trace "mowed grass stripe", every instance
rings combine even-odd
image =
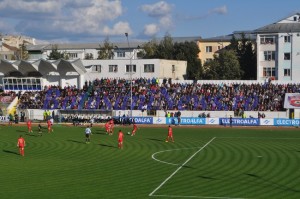
[[[260,189],[256,189],[260,186],[271,186],[266,183],[259,180],[260,176],[255,172],[259,172],[260,169],[254,169],[261,165],[261,169],[272,173],[273,167],[279,164],[275,161],[270,167],[270,164],[274,158],[278,159],[282,158],[277,153],[283,154],[277,150],[274,144],[269,144],[272,146],[266,146],[264,143],[256,144],[262,149],[258,151],[254,143],[261,142],[261,140],[255,141],[250,140],[249,144],[236,141],[234,143],[226,142],[223,147],[220,143],[216,142],[208,148],[206,150],[218,149],[217,152],[210,154],[206,153],[206,159],[208,163],[208,170],[202,170],[202,172],[207,172],[201,177],[208,181],[217,181],[223,178],[222,180],[226,179],[229,182],[222,182],[219,187],[215,187],[208,183],[204,183],[204,186],[200,186],[196,179],[189,176],[188,185],[180,184],[181,189],[178,192],[192,193],[192,189],[200,189],[205,190],[198,194],[204,197],[212,196],[213,192],[215,197],[218,197],[218,194],[229,197],[246,197],[269,198],[269,192],[265,193],[264,187]],[[175,183],[181,181],[185,182],[184,176],[187,176],[183,169],[182,171],[175,176],[169,184]],[[176,187],[170,188],[163,187],[165,188],[156,194],[167,195],[169,194],[176,195]],[[224,161],[220,164],[218,159],[214,158],[217,156],[212,154],[218,154],[217,157],[222,157]],[[285,176],[285,173],[279,173],[275,171],[275,175]],[[235,180],[243,184],[243,186],[236,186]],[[259,164],[264,156],[266,160],[264,164]],[[196,157],[194,162],[194,160],[188,163],[191,165],[196,161]],[[219,171],[221,172],[218,177],[218,173],[214,176],[212,175]],[[198,187],[192,187],[193,183],[199,186]],[[268,148],[273,148],[276,152],[274,152]],[[297,160],[297,157],[292,157],[293,160]],[[206,194],[211,188],[211,193]],[[280,195],[275,198],[282,198]],[[231,191],[233,195],[228,195]],[[223,158],[226,157],[230,157],[233,159],[227,158]],[[276,142],[280,142],[280,140],[276,140]],[[233,183],[233,187],[229,185]],[[221,153],[225,151],[228,153]],[[206,163],[202,161],[203,165]],[[297,170],[291,170],[295,172]],[[232,188],[236,187],[236,189]]]
[[[153,160],[151,155],[159,151],[170,151],[157,154],[163,161],[181,164],[214,136],[217,136],[216,140],[192,159],[158,191],[167,197],[171,195],[194,196],[206,196],[213,197],[218,195],[222,197],[249,196],[260,199],[265,198],[299,198],[300,173],[298,167],[300,150],[298,145],[300,137],[299,132],[279,130],[272,132],[268,129],[264,130],[225,128],[214,129],[179,127],[173,127],[175,143],[164,143],[167,133],[167,125],[163,128],[140,128],[135,136],[125,136],[123,151],[117,148],[117,132],[120,128],[124,133],[131,131],[132,127],[117,126],[113,136],[106,135],[103,128],[95,127],[91,128],[93,132],[91,144],[85,144],[84,127],[61,127],[54,125],[54,133],[48,134],[45,129],[42,137],[34,136],[25,136],[27,127],[2,127],[0,134],[0,145],[1,149],[0,162],[0,173],[1,177],[0,186],[5,191],[0,193],[0,198],[17,198],[22,191],[22,198],[29,198],[104,198],[108,199],[121,198],[125,199],[138,198],[145,198],[165,179],[176,170],[177,166],[164,164]],[[16,146],[17,139],[20,134],[24,135],[28,144],[25,150],[25,158],[17,156],[18,150]],[[34,126],[34,135],[37,135],[37,130]],[[283,140],[279,138],[288,138]]]

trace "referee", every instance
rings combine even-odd
[[[85,130],[86,142],[86,144],[89,144],[90,142],[90,137],[92,134],[91,130],[88,126]]]

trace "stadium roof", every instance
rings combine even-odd
[[[82,63],[80,59],[70,61],[62,59],[56,60],[50,60],[40,59],[36,61],[23,61],[25,60],[17,61],[9,61],[1,59],[0,62],[0,72],[7,76],[12,72],[19,71],[23,76],[27,76],[31,72],[39,72],[42,76],[46,75],[51,72],[56,72],[63,76],[67,75],[68,72],[75,72],[79,74],[80,75],[85,74],[86,70]]]

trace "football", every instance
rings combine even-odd
[[[128,132],[126,133],[129,135],[132,133]]]

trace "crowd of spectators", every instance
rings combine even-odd
[[[74,86],[69,86],[62,88],[55,86],[45,87],[43,91],[27,92],[20,97],[19,108],[54,109],[73,109],[77,110],[84,109],[117,110],[130,110],[131,99],[132,97],[132,110],[186,110],[209,111],[284,111],[283,105],[285,93],[300,93],[300,84],[274,84],[270,82],[261,83],[245,84],[232,83],[230,84],[212,84],[214,83],[201,84],[196,82],[190,83],[174,83],[170,80],[164,80],[160,83],[156,78],[150,79],[143,78],[133,79],[131,84],[130,80],[126,79],[116,79],[97,79],[92,82],[85,82],[83,89],[79,89]]]

